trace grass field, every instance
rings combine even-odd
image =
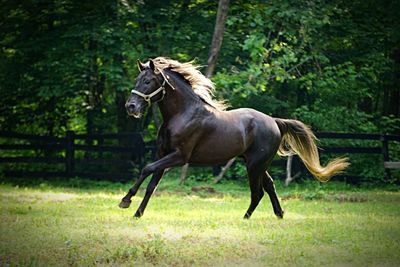
[[[282,199],[282,205],[286,212],[284,220],[274,217],[268,197],[264,198],[250,220],[242,220],[249,203],[248,186],[237,184],[226,184],[215,186],[216,193],[193,192],[190,185],[179,188],[174,181],[167,180],[152,198],[144,216],[138,220],[131,218],[140,201],[143,193],[134,198],[130,210],[121,210],[116,206],[129,185],[113,184],[98,184],[91,186],[77,184],[80,188],[43,185],[32,187],[20,187],[3,183],[0,187],[0,266],[154,266],[367,266],[400,266],[400,191],[395,188],[387,189],[363,189],[334,184],[321,186],[316,181],[305,186],[294,185],[286,189],[278,185],[278,193]]]

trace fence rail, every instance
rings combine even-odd
[[[138,169],[143,167],[146,157],[153,157],[155,150],[155,146],[154,142],[144,142],[141,133],[85,134],[76,134],[69,130],[64,137],[42,136],[27,134],[0,131],[0,166],[6,176],[15,177],[85,177],[95,179],[107,179],[115,181],[124,181],[131,180],[133,175],[133,169]],[[106,141],[110,141],[114,144],[105,144]],[[30,167],[26,167],[27,163]]]
[[[4,174],[11,177],[19,176],[30,177],[73,177],[77,176],[98,179],[107,179],[115,181],[127,181],[133,179],[133,169],[140,170],[146,161],[153,159],[155,154],[155,141],[145,142],[141,133],[82,134],[76,134],[69,130],[64,137],[44,136],[0,131],[0,166]],[[391,177],[391,169],[400,167],[400,162],[390,161],[389,142],[395,141],[400,142],[400,135],[320,132],[315,135],[320,139],[363,140],[380,141],[370,146],[326,146],[321,148],[320,154],[371,154],[382,155],[382,166],[385,170],[387,176]],[[272,166],[286,166],[286,159],[279,159],[272,162]],[[29,164],[31,167],[24,166]]]

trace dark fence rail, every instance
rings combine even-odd
[[[6,176],[15,177],[84,177],[94,179],[106,179],[116,181],[127,181],[132,179],[134,174],[142,167],[145,161],[154,157],[155,151],[155,142],[145,142],[140,133],[96,134],[76,134],[69,130],[64,137],[41,136],[0,131],[0,165],[3,172]],[[106,141],[111,141],[109,145]]]
[[[42,136],[0,131],[0,166],[4,174],[11,177],[21,176],[26,177],[84,177],[94,179],[106,179],[116,181],[130,181],[146,163],[154,158],[156,146],[154,141],[145,142],[141,133],[84,134],[76,134],[69,130],[64,137]],[[341,146],[337,145],[323,146],[320,150],[320,154],[382,154],[382,162],[381,167],[385,168],[386,174],[389,178],[391,174],[390,169],[399,167],[399,162],[390,162],[389,141],[400,141],[400,135],[342,133],[322,132],[315,135],[320,139],[363,140],[376,141],[370,146]],[[272,166],[286,166],[286,159],[279,159],[272,162]]]

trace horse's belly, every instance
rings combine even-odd
[[[205,139],[198,143],[198,144],[194,149],[189,160],[189,163],[198,164],[219,164],[224,163],[233,158],[244,153],[246,147],[243,139],[241,135],[215,135],[215,134]]]

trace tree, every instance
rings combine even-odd
[[[269,1],[243,0],[233,1],[151,0],[135,1],[129,0],[88,2],[75,0],[3,1],[0,6],[0,124],[2,130],[54,135],[62,135],[68,130],[84,132],[146,131],[145,138],[154,139],[157,130],[151,118],[154,111],[150,110],[142,120],[134,120],[127,117],[124,107],[124,103],[138,73],[135,64],[137,58],[144,60],[158,56],[168,56],[183,62],[195,58],[201,64],[208,64],[207,74],[216,84],[216,94],[227,100],[232,108],[251,107],[273,116],[298,118],[311,125],[315,130],[400,133],[399,77],[400,61],[399,1],[384,0],[326,1]],[[225,15],[229,4],[229,16]],[[218,68],[215,63],[218,57]]]
[[[225,24],[228,12],[229,4],[229,0],[220,0],[219,2],[217,15],[215,25],[213,37],[210,50],[209,57],[207,63],[206,77],[210,78],[212,75],[214,71],[219,53],[223,38],[225,26]]]
[[[211,78],[215,68],[218,56],[222,42],[224,33],[225,24],[228,12],[229,4],[229,0],[220,0],[218,5],[218,9],[216,19],[214,31],[209,56],[207,63],[206,77]],[[187,163],[181,168],[180,184],[183,184],[186,178],[188,170],[189,164]],[[234,162],[231,160],[232,162],[227,164],[231,165]]]

